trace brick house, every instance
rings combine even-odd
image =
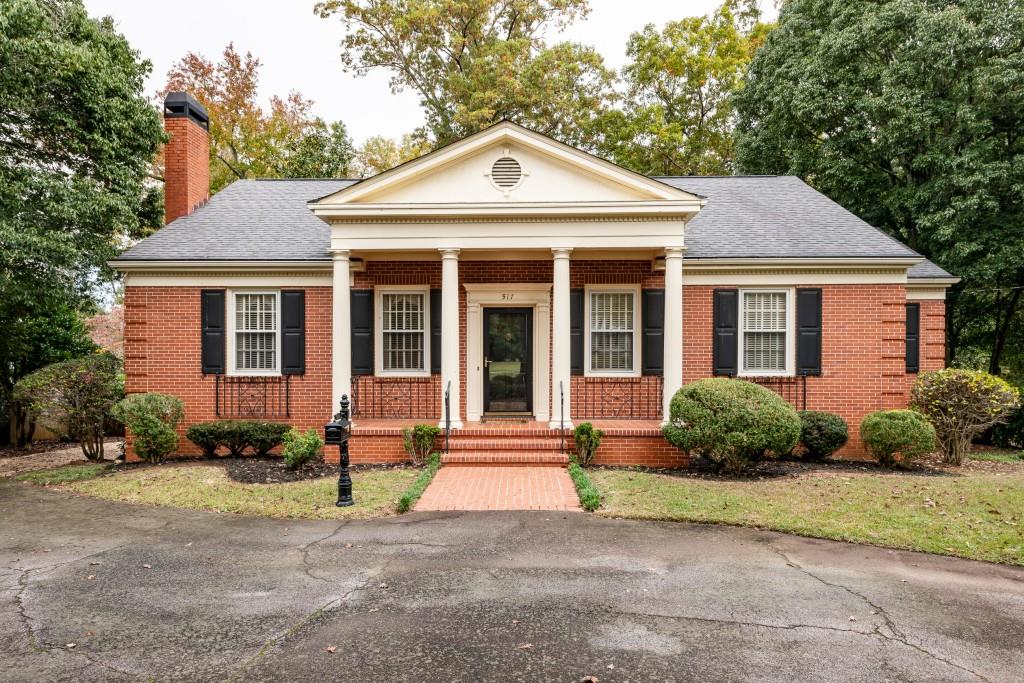
[[[738,376],[774,389],[797,407],[837,412],[852,426],[846,454],[861,453],[856,427],[867,412],[904,406],[915,373],[944,366],[945,290],[958,280],[793,177],[644,177],[507,121],[366,180],[239,180],[208,200],[208,115],[196,101],[179,92],[166,98],[166,227],[128,250],[111,264],[125,275],[125,360],[128,392],[159,391],[183,398],[187,424],[221,418],[265,417],[319,430],[346,394],[354,410],[353,462],[403,460],[399,428],[424,421],[452,428],[450,461],[560,461],[562,429],[587,420],[607,430],[598,462],[673,466],[686,462],[659,434],[671,395],[686,382],[715,375]]]

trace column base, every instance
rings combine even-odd
[[[458,420],[452,420],[450,425],[452,429],[463,429],[463,423]],[[444,430],[446,426],[446,423],[444,419],[441,419],[438,424],[438,427]]]
[[[554,420],[550,421],[549,425],[549,429],[559,430],[563,427],[568,430],[573,430],[574,426],[571,420],[567,419],[564,422],[564,423],[558,420]]]

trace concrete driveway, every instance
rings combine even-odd
[[[1021,681],[1024,676],[1024,570],[725,527],[617,521],[569,512],[419,513],[377,521],[344,523],[271,520],[120,505],[55,493],[8,481],[0,483],[0,677],[4,681],[230,680],[469,681],[652,681]]]

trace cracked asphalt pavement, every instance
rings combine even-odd
[[[1024,569],[725,527],[611,520],[580,513],[418,513],[378,520],[342,523],[263,519],[123,505],[45,490],[13,482],[0,482],[0,681],[580,681],[591,675],[603,683],[624,681],[1024,681]]]

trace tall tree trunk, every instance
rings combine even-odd
[[[1000,375],[1001,357],[1004,351],[1007,337],[1019,302],[1024,289],[1018,286],[1012,293],[1004,311],[998,316],[990,363],[989,372],[994,375]]]

